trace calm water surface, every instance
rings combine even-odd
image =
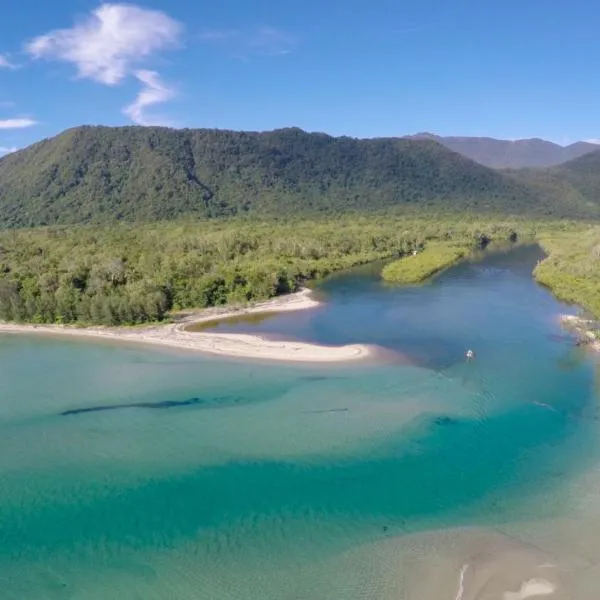
[[[559,312],[573,312],[531,281],[531,271],[541,252],[535,247],[522,247],[459,265],[423,287],[400,289],[384,285],[373,265],[331,278],[318,289],[328,302],[317,310],[283,314],[254,323],[222,323],[217,330],[260,333],[332,344],[369,342],[411,357],[412,364],[286,366],[220,360],[175,352],[5,335],[0,340],[0,599],[167,599],[330,600],[424,598],[456,600],[460,565],[494,572],[521,567],[530,559],[535,570],[550,553],[569,581],[553,597],[595,598],[596,564],[600,559],[600,448],[595,366],[556,325]],[[503,573],[487,586],[462,598],[520,598],[494,594]],[[478,355],[471,364],[463,359],[468,347]]]

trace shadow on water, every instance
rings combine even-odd
[[[212,399],[208,400],[195,397],[184,400],[178,401],[168,401],[128,403],[109,405],[102,405],[78,408],[66,410],[60,413],[61,416],[68,416],[96,412],[102,412],[133,408],[156,409],[166,409],[196,405],[213,406],[217,405],[222,406],[223,404],[222,399]],[[242,402],[243,398],[237,398],[233,399],[226,399],[226,404],[238,403]]]
[[[309,515],[343,519],[349,524],[361,514],[397,533],[418,531],[447,524],[497,524],[516,516],[531,520],[546,519],[559,514],[565,502],[561,493],[566,479],[588,468],[598,457],[592,431],[585,428],[567,412],[548,410],[530,403],[483,420],[438,414],[424,415],[389,442],[382,444],[370,455],[312,463],[309,468],[301,461],[235,461],[222,466],[200,468],[186,474],[152,479],[140,487],[117,489],[79,511],[77,527],[38,527],[51,515],[55,523],[68,523],[73,514],[70,503],[40,507],[35,514],[23,514],[18,521],[3,520],[3,533],[11,542],[11,553],[27,547],[52,548],[69,547],[75,542],[136,540],[140,544],[160,545],[162,540],[196,535],[204,529],[226,525],[233,514],[249,520],[242,529],[246,536],[255,525],[255,515]],[[157,539],[157,520],[167,505],[171,517],[161,522]],[[529,497],[541,499],[528,511],[523,508]],[[574,410],[585,410],[590,398],[580,400]],[[107,514],[119,515],[119,519],[106,519]],[[339,419],[347,412],[340,408]],[[203,510],[197,510],[199,497]]]

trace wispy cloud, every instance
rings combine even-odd
[[[249,30],[227,29],[206,29],[200,33],[199,38],[201,42],[223,45],[236,56],[246,58],[250,56],[282,56],[291,53],[298,44],[298,38],[285,30],[268,26],[261,26]]]
[[[138,64],[161,50],[179,45],[183,31],[182,25],[161,11],[145,9],[131,4],[112,4],[106,3],[97,8],[84,19],[70,28],[51,31],[32,40],[25,48],[34,59],[42,58],[70,63],[74,65],[80,78],[86,78],[108,86],[118,85],[128,76],[134,76],[145,85],[133,104],[125,108],[124,112],[137,124],[157,124],[145,115],[145,108],[166,101],[175,97],[175,92],[161,82],[159,74],[154,71],[137,69]]]
[[[10,61],[8,57],[4,54],[0,54],[0,69],[16,69],[17,65]]]
[[[0,120],[0,129],[15,129],[31,127],[37,123],[35,120],[27,118],[14,118],[8,119]]]
[[[70,28],[54,30],[35,38],[25,46],[27,51],[34,59],[43,58],[71,63],[75,66],[79,77],[88,78],[107,85],[115,85],[124,79],[141,60],[165,48],[177,45],[182,33],[182,26],[162,11],[150,10],[128,4],[108,4],[103,4],[84,19]]]
[[[17,151],[19,149],[16,147],[12,147],[0,146],[0,157],[1,157],[7,154]]]
[[[146,111],[149,107],[166,102],[172,99],[176,96],[176,92],[162,82],[158,73],[154,71],[145,70],[141,70],[135,73],[136,78],[143,84],[143,87],[132,104],[126,107],[123,111],[134,122],[138,124],[147,126],[156,125],[170,125],[170,121],[154,116],[148,115]]]
[[[586,142],[597,145],[600,145],[600,138],[593,138],[584,140]]]

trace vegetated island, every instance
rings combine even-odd
[[[422,283],[451,266],[471,252],[471,248],[436,243],[426,247],[420,252],[415,249],[412,253],[385,266],[382,271],[382,278],[390,283],[406,285]]]
[[[262,337],[242,334],[194,333],[188,331],[189,323],[198,323],[258,312],[279,312],[309,309],[320,304],[311,297],[308,289],[303,290],[250,307],[237,308],[207,309],[185,315],[176,323],[160,324],[138,327],[95,327],[79,328],[55,324],[41,325],[6,323],[0,323],[0,333],[18,333],[99,338],[112,341],[149,344],[191,350],[221,356],[275,360],[293,362],[338,362],[364,359],[373,354],[374,349],[366,345],[325,346],[294,341],[269,340]]]

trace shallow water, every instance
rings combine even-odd
[[[555,316],[568,310],[530,279],[540,249],[522,247],[456,266],[426,286],[402,289],[384,285],[373,265],[333,277],[318,289],[328,302],[317,310],[277,315],[256,323],[220,323],[219,330],[259,332],[326,343],[371,343],[410,356],[414,364],[316,365],[247,364],[174,352],[68,340],[4,336],[0,340],[0,599],[192,598],[270,600],[394,598],[456,600],[463,584],[462,599],[505,598],[499,593],[517,593],[523,580],[538,577],[557,588],[553,597],[594,598],[600,522],[599,428],[595,365],[559,328]],[[467,347],[476,350],[476,361],[463,360]]]

